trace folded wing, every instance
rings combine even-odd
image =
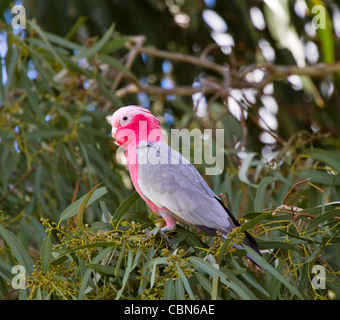
[[[216,195],[209,187],[193,165],[178,152],[170,148],[167,144],[162,142],[154,143],[148,142],[137,147],[138,171],[138,184],[141,191],[147,198],[158,206],[165,208],[173,214],[175,218],[182,222],[195,225],[205,231],[212,229],[210,233],[218,231],[222,233],[228,233],[238,224],[234,217],[222,206]]]

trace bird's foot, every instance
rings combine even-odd
[[[163,237],[167,242],[170,245],[172,245],[172,243],[165,232],[167,231],[171,231],[175,228],[173,227],[166,226],[162,228],[161,229],[160,231]]]
[[[165,232],[173,230],[174,229],[166,226],[159,230],[166,242],[170,245],[172,245],[172,244],[169,238]],[[153,230],[144,230],[146,231],[144,232],[148,234],[145,239],[149,239],[156,234],[156,230],[155,229]]]

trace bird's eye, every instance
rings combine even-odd
[[[128,115],[123,115],[125,116],[122,116],[120,120],[120,124],[123,125],[127,124],[132,118],[132,117]]]

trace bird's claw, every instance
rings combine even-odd
[[[164,231],[168,231],[166,230],[162,230],[164,229],[167,227],[163,228],[162,228],[159,230],[166,242],[170,245],[172,245],[172,244],[169,238]],[[146,240],[151,238],[151,236],[154,236],[156,232],[155,228],[154,230],[145,230],[145,233],[148,234],[145,238]]]
[[[170,240],[166,234],[166,233],[161,230],[160,231],[163,237],[169,245],[173,245],[172,244]]]

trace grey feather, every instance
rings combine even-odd
[[[143,143],[137,147],[138,171],[138,184],[140,189],[147,198],[158,206],[165,208],[179,221],[220,231],[222,233],[229,233],[236,226],[229,215],[216,199],[216,195],[209,187],[193,165],[178,152],[170,148],[167,144],[162,142],[152,143]]]

